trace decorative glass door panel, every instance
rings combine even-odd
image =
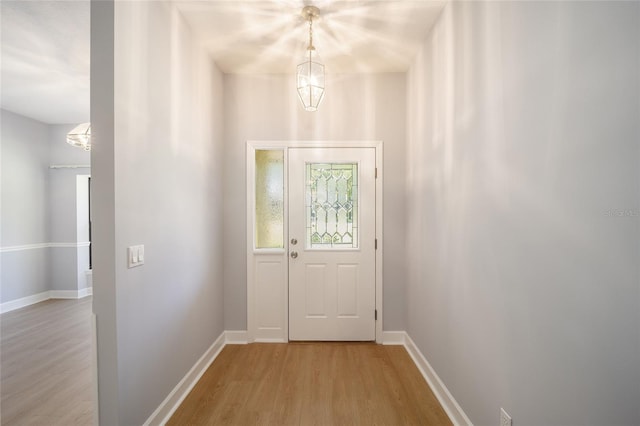
[[[306,249],[351,249],[358,248],[358,163],[306,163],[305,209],[306,225]]]
[[[289,340],[375,340],[375,148],[290,148],[288,152],[288,237],[289,271]]]

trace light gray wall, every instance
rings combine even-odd
[[[76,210],[77,188],[76,175],[89,173],[88,169],[79,172],[73,169],[51,169],[49,172],[49,194],[48,217],[50,229],[50,241],[56,243],[75,243],[77,240],[77,214]]]
[[[405,329],[404,266],[403,254],[404,244],[404,228],[405,112],[405,74],[390,74],[336,75],[328,76],[326,95],[318,111],[311,113],[303,110],[297,97],[291,75],[225,75],[224,236],[225,328],[229,330],[245,330],[247,326],[246,281],[246,181],[245,153],[247,140],[382,140],[384,144],[384,236],[382,240],[384,247],[384,330],[401,330]]]
[[[174,7],[165,2],[115,2],[93,1],[92,8],[92,123],[96,136],[92,153],[92,181],[95,185],[94,224],[95,228],[94,309],[97,316],[101,424],[139,425],[145,421],[223,331],[222,238],[222,76],[203,49],[197,46],[187,26]],[[126,267],[126,247],[134,244],[145,244],[145,265],[132,269]]]
[[[2,247],[44,243],[49,242],[49,229],[48,218],[42,213],[47,210],[48,200],[48,180],[49,150],[48,125],[5,110],[0,110],[1,117],[2,179]]]
[[[50,241],[54,243],[73,243],[82,242],[78,240],[77,187],[77,175],[86,175],[91,173],[90,167],[80,169],[49,169],[49,207],[48,212],[50,227]],[[86,287],[86,277],[78,273],[79,269],[85,271],[89,268],[88,258],[85,254],[87,247],[54,247],[50,248],[51,264],[50,286],[52,290],[76,290]],[[50,125],[48,134],[50,143],[50,165],[90,165],[90,152],[70,145],[66,141],[66,135],[78,124],[63,124],[59,125]]]
[[[0,272],[1,286],[0,290],[1,294],[0,302],[4,303],[41,293],[50,290],[49,281],[49,269],[50,261],[49,250],[45,248],[16,251],[4,252],[0,254],[2,263]]]
[[[49,251],[50,266],[48,279],[50,290],[62,290],[77,291],[80,287],[85,288],[84,283],[78,283],[78,271],[77,248],[71,247],[51,247]]]
[[[50,169],[49,174],[49,205],[48,213],[50,225],[51,243],[57,243],[70,244],[85,243],[89,241],[88,234],[82,235],[78,233],[79,220],[82,220],[84,226],[88,229],[88,215],[78,215],[78,204],[87,201],[78,199],[78,189],[77,176],[90,174],[91,170],[87,168],[82,169]],[[77,290],[86,286],[86,278],[83,271],[89,270],[88,247],[61,247],[55,245],[49,249],[51,254],[51,290]],[[52,146],[67,142],[55,137],[52,141]],[[57,164],[76,164],[68,161],[54,163]],[[90,160],[84,160],[83,164],[88,164]],[[82,270],[83,274],[79,274],[78,270]],[[78,148],[74,148],[79,151],[86,153]]]
[[[89,164],[89,153],[66,144],[66,135],[76,124],[48,125],[2,109],[2,247],[54,243],[77,243],[76,174],[89,174],[91,169],[49,169],[50,164]],[[86,279],[77,273],[78,268],[89,269],[87,256],[78,256],[79,251],[84,252],[87,248],[61,247],[56,246],[26,249],[2,253],[2,292],[0,299],[2,303],[50,290],[75,290],[85,286]],[[79,258],[84,265],[78,264]]]
[[[408,332],[475,425],[498,425],[500,406],[513,416],[514,425],[640,425],[640,287],[639,260],[640,156],[640,5],[636,2],[508,2],[452,2],[447,6],[408,74],[407,223],[408,284],[407,288]]]
[[[77,188],[76,175],[90,175],[90,168],[79,168],[77,169],[51,169],[49,173],[50,187],[49,208],[50,234],[51,242],[77,242]],[[49,161],[51,165],[90,165],[90,152],[70,145],[66,141],[66,135],[78,124],[49,125],[50,156]]]
[[[6,247],[48,243],[49,239],[49,225],[47,217],[49,184],[48,179],[49,151],[48,128],[46,124],[0,109],[1,173],[1,212],[0,239],[2,247]],[[5,302],[40,293],[49,290],[47,276],[49,265],[48,248],[31,249],[1,253],[0,290],[0,302]]]

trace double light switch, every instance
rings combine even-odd
[[[144,263],[144,245],[137,245],[135,246],[131,246],[127,248],[128,264],[128,268],[131,268],[143,265]]]

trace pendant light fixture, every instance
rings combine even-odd
[[[297,66],[297,89],[299,97],[306,111],[316,111],[323,98],[325,89],[325,79],[324,66],[320,61],[319,57],[313,44],[313,21],[319,17],[320,11],[316,6],[307,6],[302,9],[302,15],[309,23],[309,44],[307,48],[304,61]]]
[[[91,148],[91,127],[90,123],[84,123],[77,126],[67,134],[67,143],[76,147],[80,147],[89,152]]]

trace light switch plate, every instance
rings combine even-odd
[[[128,268],[133,268],[144,264],[144,245],[138,245],[134,246],[127,247],[127,254]]]

